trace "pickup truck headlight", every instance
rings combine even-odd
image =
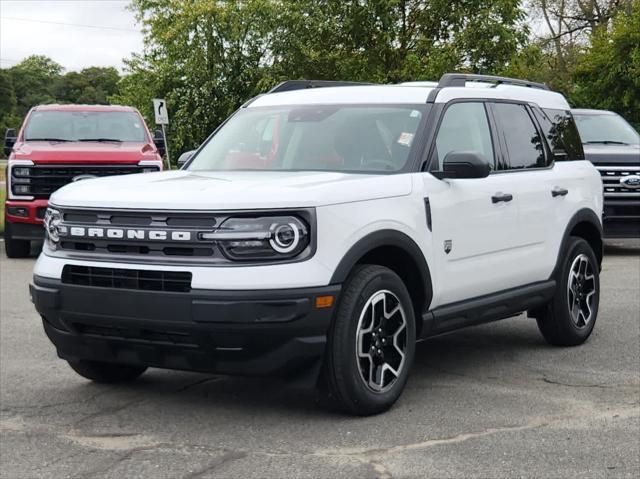
[[[66,228],[62,225],[61,227],[62,217],[61,213],[57,210],[53,208],[49,207],[45,214],[44,220],[45,232],[46,238],[50,246],[55,249],[60,239],[61,228]]]
[[[248,260],[267,260],[290,259],[302,253],[309,245],[310,240],[309,227],[303,220],[295,216],[266,216],[254,218],[232,217],[224,221],[216,231],[209,233],[200,233],[201,239],[215,241],[227,258],[237,261]]]

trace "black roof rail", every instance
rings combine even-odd
[[[374,85],[371,83],[365,83],[345,81],[315,80],[287,80],[282,82],[269,91],[268,93],[274,93],[283,92],[313,88],[330,87],[363,86],[366,85]]]
[[[474,74],[452,73],[447,73],[442,76],[438,84],[438,88],[455,87],[464,87],[467,82],[481,82],[494,83],[498,85],[502,84],[540,89],[545,90],[551,90],[546,84],[517,79],[506,77]]]

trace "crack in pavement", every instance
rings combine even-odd
[[[542,377],[541,380],[546,383],[556,385],[579,388],[595,388],[608,389],[617,388],[636,387],[629,385],[617,385],[595,384],[577,384],[567,383],[559,381],[549,379],[546,377]]]
[[[188,384],[181,387],[173,392],[177,393],[183,392],[189,389],[208,382],[215,381],[222,379],[222,377],[218,376],[211,376]]]
[[[184,479],[195,479],[202,476],[207,473],[215,470],[227,463],[242,459],[249,455],[245,452],[239,451],[227,450],[220,458],[207,466],[199,470],[192,472],[188,473],[181,478]]]

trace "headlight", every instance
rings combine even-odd
[[[215,241],[219,246],[226,257],[232,260],[273,260],[293,258],[303,252],[309,245],[310,239],[309,228],[304,221],[294,216],[268,216],[255,218],[230,218],[224,221],[216,231],[209,233],[201,233],[201,239]]]
[[[27,167],[23,167],[15,166],[17,167],[13,167],[12,172],[13,176],[16,177],[26,177],[30,176],[31,172],[31,168]]]
[[[47,239],[53,247],[59,242],[61,229],[62,228],[66,228],[60,225],[62,221],[62,217],[59,211],[55,209],[49,207],[45,213],[44,222],[46,237]]]

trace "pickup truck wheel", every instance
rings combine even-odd
[[[334,319],[329,333],[324,375],[331,396],[344,411],[356,415],[369,415],[379,413],[391,408],[404,389],[413,360],[415,349],[415,322],[412,303],[408,291],[401,279],[390,269],[375,265],[363,265],[357,267],[345,283]]]
[[[141,375],[147,368],[143,366],[136,366],[85,360],[80,360],[76,361],[67,361],[74,371],[80,375],[95,382],[104,383],[111,383],[129,381],[135,379]]]
[[[538,313],[537,321],[540,331],[547,342],[553,345],[562,346],[573,346],[581,344],[587,340],[593,330],[596,320],[598,311],[600,286],[599,281],[599,269],[597,259],[590,245],[582,238],[572,237],[567,248],[564,262],[557,278],[557,289],[553,300]]]
[[[11,224],[9,221],[5,221],[5,252],[8,258],[24,258],[29,256],[30,252],[30,240],[20,240],[12,239],[11,232]]]

